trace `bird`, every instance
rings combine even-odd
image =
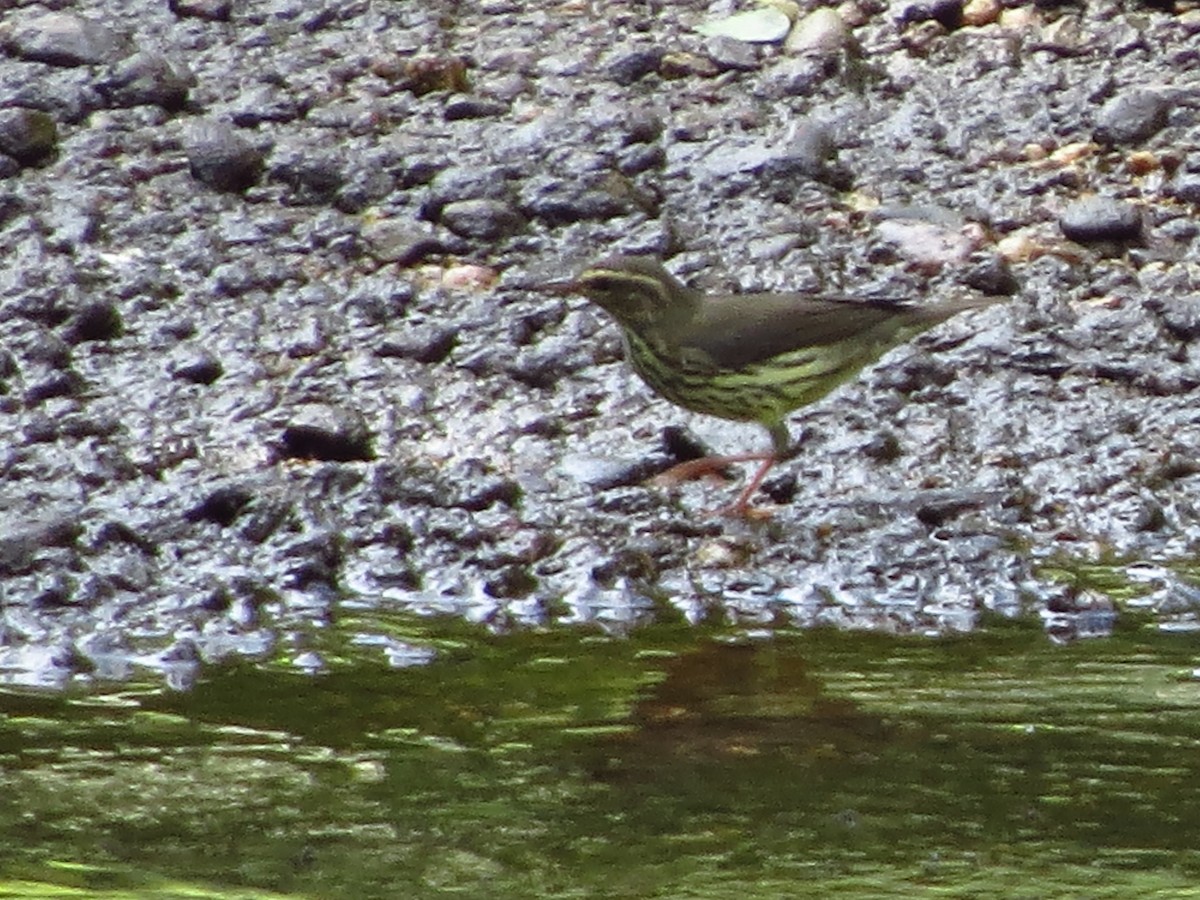
[[[726,456],[713,456],[682,463],[664,473],[664,477],[683,480],[721,471],[732,463],[757,462],[761,465],[734,502],[720,511],[732,516],[754,517],[751,499],[773,466],[793,451],[786,417],[793,411],[814,402],[853,377],[892,348],[963,311],[987,305],[993,300],[971,298],[926,305],[884,300],[792,293],[706,293],[683,284],[655,256],[619,254],[605,257],[584,268],[574,279],[544,286],[557,294],[579,294],[606,312],[621,330],[626,360],[656,394],[685,409],[733,421],[756,422],[768,430],[770,451]]]

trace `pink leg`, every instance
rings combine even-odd
[[[714,514],[745,518],[761,517],[770,514],[753,509],[750,500],[778,459],[773,453],[761,452],[741,455],[706,457],[681,463],[656,476],[654,481],[661,483],[676,483],[719,473],[729,465],[748,462],[757,462],[761,464],[751,480],[732,503],[714,511]]]
[[[765,458],[752,479],[736,498],[734,502],[720,511],[724,515],[733,517],[750,518],[768,516],[770,515],[762,510],[755,512],[750,503],[751,498],[757,490],[776,461],[776,457],[771,453]]]
[[[710,456],[684,462],[676,465],[656,476],[654,480],[661,483],[670,484],[693,480],[710,475],[718,475],[729,465],[748,462],[774,461],[774,454],[762,452],[725,456]]]

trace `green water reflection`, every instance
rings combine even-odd
[[[390,670],[344,648],[327,674],[310,678],[275,663],[219,669],[186,694],[145,687],[72,696],[0,693],[0,896],[262,897],[1065,897],[1196,896],[1200,879],[1200,686],[1193,676],[1195,639],[1147,632],[1059,648],[1032,631],[1007,630],[942,641],[818,632],[750,639],[680,628],[647,629],[626,640],[566,631],[488,636],[447,622],[403,623],[439,653],[428,667]]]

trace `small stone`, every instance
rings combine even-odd
[[[960,231],[944,227],[936,223],[911,220],[897,219],[880,222],[877,226],[877,232],[881,239],[893,246],[899,256],[929,270],[938,270],[945,266],[962,263],[974,249],[971,240]]]
[[[760,65],[758,53],[753,45],[730,37],[714,36],[705,41],[705,51],[720,71],[753,71],[758,69]]]
[[[230,21],[232,12],[232,0],[169,0],[168,7],[172,13],[181,18],[188,17],[200,18],[205,20],[226,22]]]
[[[181,110],[186,104],[189,92],[196,82],[195,76],[185,64],[155,53],[139,52],[115,64],[107,75],[97,83],[97,88],[112,106],[133,107],[143,105],[154,105],[170,112]]]
[[[644,77],[657,71],[665,53],[660,47],[640,47],[630,51],[620,52],[607,62],[607,71],[610,78],[621,86],[630,86]]]
[[[1200,203],[1200,175],[1194,174],[1183,174],[1171,182],[1166,186],[1165,193],[1170,196],[1188,203],[1196,204]]]
[[[403,267],[410,266],[429,257],[449,252],[443,242],[432,232],[413,223],[384,218],[370,222],[363,226],[361,234],[371,256],[381,262],[394,263]]]
[[[471,97],[458,97],[448,102],[443,112],[443,116],[446,121],[455,121],[486,118],[504,115],[508,110],[508,106],[502,103]]]
[[[387,338],[377,351],[377,356],[409,359],[427,365],[437,364],[448,358],[458,341],[456,329],[433,326],[405,326],[402,334]]]
[[[1059,223],[1064,236],[1079,243],[1089,243],[1109,241],[1132,241],[1141,237],[1143,225],[1139,211],[1128,202],[1104,197],[1095,196],[1076,201],[1066,208],[1062,214]]]
[[[258,182],[265,167],[264,154],[235,132],[230,125],[213,121],[202,121],[191,129],[185,141],[185,147],[193,177],[216,190],[234,193],[243,193]]]
[[[225,527],[231,526],[242,510],[253,498],[250,491],[240,486],[226,486],[215,489],[199,503],[187,510],[184,515],[185,519],[190,522],[206,521]]]
[[[42,111],[20,107],[0,110],[0,151],[24,166],[34,166],[46,161],[56,152],[58,143],[57,127],[53,119]]]
[[[1133,89],[1113,98],[1104,105],[1098,114],[1094,137],[1097,142],[1106,145],[1126,145],[1142,143],[1161,131],[1167,124],[1170,105],[1166,97],[1161,92]]]
[[[981,27],[995,23],[998,19],[1003,9],[1003,4],[998,0],[967,0],[962,9],[963,24],[972,27]]]
[[[369,461],[375,458],[370,432],[361,414],[355,410],[329,404],[309,403],[294,408],[282,436],[284,457],[312,459],[327,461]]]
[[[509,173],[505,168],[498,166],[459,166],[441,170],[430,180],[428,195],[421,205],[421,217],[433,221],[438,220],[445,206],[458,201],[483,199],[506,200],[510,196]]]
[[[719,74],[721,70],[715,62],[709,57],[686,51],[678,51],[665,54],[660,62],[659,72],[664,78],[673,79],[692,77],[710,78]]]
[[[842,18],[833,8],[821,7],[800,19],[790,33],[784,45],[785,52],[796,55],[830,56],[846,48],[852,40],[851,32]]]
[[[93,65],[117,61],[127,54],[130,48],[129,41],[95,20],[65,13],[51,12],[42,14],[26,15],[16,19],[2,39],[5,49],[12,54],[26,60],[66,67]]]
[[[64,331],[64,337],[69,343],[74,344],[90,341],[106,341],[116,339],[124,333],[123,321],[119,311],[114,304],[108,301],[94,301],[85,304],[72,315]]]
[[[442,210],[440,220],[450,231],[462,237],[483,240],[496,240],[519,233],[525,229],[526,223],[521,214],[503,201],[487,199],[458,201],[448,204]]]
[[[1154,298],[1152,302],[1168,331],[1178,339],[1187,342],[1200,338],[1200,296],[1181,296],[1172,294]]]
[[[991,296],[1010,296],[1018,292],[1021,286],[1019,281],[1014,275],[1006,259],[997,253],[988,253],[968,269],[962,277],[962,282],[973,289]]]
[[[786,38],[792,27],[792,19],[786,12],[772,5],[763,5],[756,9],[752,9],[719,19],[707,21],[696,27],[696,31],[706,36],[725,38],[744,43],[778,43]]]
[[[188,348],[180,352],[168,366],[168,371],[172,378],[197,384],[210,385],[224,374],[223,367],[218,359],[207,351]]]
[[[442,286],[452,290],[480,291],[492,287],[498,279],[498,273],[492,268],[480,265],[468,264],[454,265],[444,271],[441,280]]]

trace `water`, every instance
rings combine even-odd
[[[1193,896],[1200,872],[1200,704],[1193,637],[1143,631],[1062,647],[1020,627],[937,641],[824,631],[756,637],[682,627],[647,628],[623,639],[574,630],[496,635],[451,621],[398,619],[381,624],[434,654],[426,666],[388,667],[371,644],[328,636],[320,674],[279,661],[210,670],[186,693],[149,685],[92,685],[69,693],[0,693],[0,896],[217,897],[1035,897]]]

